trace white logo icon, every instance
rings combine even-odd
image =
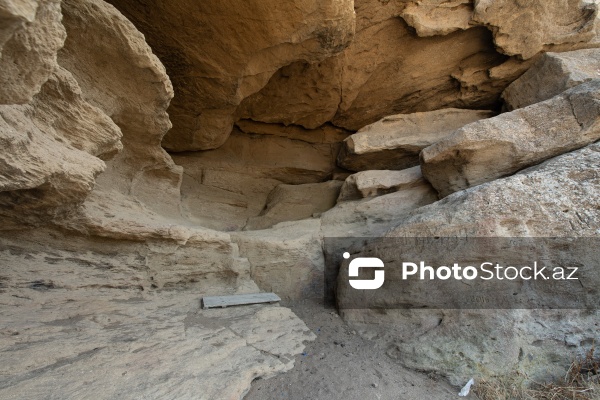
[[[359,268],[383,268],[384,264],[381,259],[373,257],[360,257],[351,261],[349,265],[349,277],[359,277]],[[375,270],[375,277],[371,280],[350,279],[349,282],[354,289],[365,290],[372,290],[380,288],[384,282],[384,270]],[[350,259],[350,254],[347,252],[342,255],[346,259]]]

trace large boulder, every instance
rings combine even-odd
[[[562,53],[544,53],[529,70],[507,87],[502,96],[508,110],[512,110],[525,107],[535,103],[547,100],[567,90],[584,82],[600,78],[600,71],[598,67],[600,63],[600,49],[584,49]]]
[[[389,354],[404,365],[421,370],[435,371],[448,377],[456,384],[462,384],[472,377],[477,378],[506,375],[519,371],[534,380],[562,376],[575,355],[585,353],[597,337],[597,311],[581,310],[435,310],[398,309],[394,310],[343,310],[344,317],[361,333],[389,347]],[[436,203],[413,211],[384,236],[391,238],[432,237],[505,237],[509,238],[530,237],[590,237],[595,238],[600,228],[600,214],[597,205],[600,198],[600,180],[597,173],[597,167],[600,160],[600,145],[593,144],[582,149],[551,159],[540,165],[515,175],[453,194]],[[562,250],[554,248],[556,257]],[[400,296],[403,286],[397,286]]]
[[[337,159],[338,165],[352,171],[379,170],[383,169],[400,170],[419,165],[419,153],[426,147],[441,140],[466,124],[493,116],[493,112],[489,111],[450,109],[443,109],[436,111],[388,116],[375,123],[367,126],[345,139]]]
[[[396,225],[403,217],[416,209],[433,203],[438,200],[437,194],[430,184],[424,181],[419,184],[407,187],[395,192],[371,198],[367,198],[356,201],[343,201],[330,210],[321,214],[321,229],[324,237],[371,237],[380,235]]]
[[[580,148],[600,138],[600,80],[594,80],[571,89],[549,100],[465,126],[446,138],[423,150],[421,154],[421,165],[424,176],[438,191],[442,196],[506,176],[555,156]]]

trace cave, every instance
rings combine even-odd
[[[99,398],[256,399],[447,398],[458,395],[482,399],[560,392],[598,394],[595,343],[598,338],[600,195],[600,78],[600,33],[598,1],[438,0],[295,0],[287,2],[212,0],[0,0],[0,358],[0,398]],[[508,279],[485,281],[453,275],[430,283],[401,273],[403,266],[427,262],[439,271],[460,265],[484,265],[491,260],[512,268],[543,265],[577,267],[576,282],[558,279],[547,284]]]

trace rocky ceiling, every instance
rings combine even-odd
[[[290,2],[251,0],[242,2],[231,0],[196,1],[192,0],[108,0],[136,25],[165,66],[175,89],[175,96],[168,110],[174,128],[163,139],[163,147],[171,151],[207,150],[219,147],[227,140],[235,123],[241,119],[301,126],[312,130],[328,123],[350,130],[356,130],[387,115],[451,107],[481,109],[498,108],[500,94],[509,83],[521,74],[540,51],[568,46],[572,48],[593,38],[596,6],[575,0],[525,2],[456,0],[302,0]]]

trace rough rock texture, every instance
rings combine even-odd
[[[262,90],[246,98],[240,105],[238,112],[240,117],[271,123],[282,123],[288,125],[299,125],[309,129],[314,129],[334,119],[342,94],[342,57],[334,57],[315,64],[311,64],[304,61],[299,61],[286,66],[277,71]]]
[[[258,307],[212,312],[198,310],[201,295],[256,292],[260,290],[250,276],[250,262],[242,257],[229,235],[184,223],[179,210],[179,187],[182,171],[159,145],[171,125],[165,111],[173,94],[169,78],[141,35],[115,8],[99,0],[62,2],[65,28],[52,28],[62,19],[58,2],[40,2],[36,18],[43,16],[48,4],[54,7],[54,19],[43,26],[47,37],[30,41],[32,57],[41,54],[46,58],[31,61],[31,68],[47,68],[48,60],[55,60],[46,77],[36,76],[41,85],[23,105],[2,105],[0,134],[7,145],[2,149],[1,210],[0,296],[6,305],[0,329],[0,351],[10,359],[10,369],[1,370],[1,397],[44,396],[70,397],[127,398],[176,396],[180,398],[241,398],[254,378],[285,371],[293,366],[293,355],[303,350],[303,341],[315,338],[288,308]],[[50,57],[46,42],[58,31],[63,42],[65,29],[68,37],[56,63],[56,48]],[[60,229],[27,230],[23,222],[56,224]],[[4,47],[3,57],[10,55],[10,39]],[[167,381],[171,384],[156,386],[156,381]]]
[[[474,6],[472,0],[425,0],[427,1],[412,2],[404,9],[401,15],[404,20],[413,28],[420,37],[426,37],[440,35],[445,35],[460,30],[465,30],[471,27]]]
[[[469,0],[387,1],[370,0],[313,2],[304,0],[275,8],[267,3],[239,5],[213,1],[200,5],[188,0],[165,3],[136,2],[129,0],[110,0],[146,34],[151,45],[164,62],[175,84],[177,93],[170,111],[175,127],[165,138],[164,146],[175,151],[212,149],[224,143],[237,120],[242,118],[271,123],[294,124],[313,129],[327,122],[354,131],[387,115],[433,110],[446,107],[475,108],[496,108],[501,91],[522,73],[530,60],[542,51],[556,49],[561,51],[596,45],[597,4],[571,0],[551,3],[539,0],[524,3],[512,0],[474,2]]]
[[[436,111],[388,116],[373,124],[366,126],[345,140],[337,159],[338,165],[353,171],[375,170],[382,169],[402,170],[419,164],[419,153],[426,147],[437,142],[467,124],[493,115],[492,111],[482,111],[451,109],[445,109]]]
[[[4,398],[21,397],[49,398],[90,397],[102,399],[124,398],[129,399],[166,397],[212,399],[218,398],[239,399],[247,392],[253,379],[272,375],[292,368],[295,355],[303,351],[302,341],[314,339],[314,334],[288,309],[276,306],[254,306],[221,310],[200,310],[201,295],[222,293],[235,287],[215,278],[194,284],[194,289],[155,290],[151,288],[152,275],[141,254],[125,250],[129,245],[121,243],[114,247],[122,251],[117,255],[98,250],[98,242],[85,251],[81,248],[62,250],[33,245],[22,237],[14,241],[3,240],[0,250],[2,285],[0,289],[0,298],[3,304],[0,326],[0,353],[5,361],[0,368],[0,396]],[[148,259],[161,255],[141,244],[137,250],[146,249]]]
[[[120,149],[121,132],[109,117],[83,99],[79,86],[71,74],[63,69],[58,68],[28,105],[0,105],[0,134],[5,145],[0,156],[2,168],[0,172],[0,214],[15,222],[36,223],[40,220],[47,221],[69,212],[82,203],[94,186],[95,178],[105,167],[104,162],[95,156],[108,156]]]
[[[177,95],[169,111],[174,121],[174,128],[165,139],[164,145],[171,150],[196,150],[217,148],[225,142],[235,122],[234,113],[242,100],[261,89],[278,69],[298,61],[317,62],[337,53],[347,45],[354,33],[354,21],[353,2],[348,0],[323,1],[305,0],[283,3],[267,3],[261,0],[241,4],[235,1],[212,1],[199,3],[187,0],[163,2],[134,2],[113,0],[112,2],[144,32],[150,44],[164,62],[177,90]]]
[[[532,64],[541,50],[560,51],[597,45],[596,5],[576,2],[462,1],[297,0],[285,3],[215,1],[110,1],[132,18],[133,23],[103,0],[0,0],[0,257],[0,300],[3,304],[0,331],[0,349],[9,367],[0,367],[0,397],[116,397],[241,398],[253,379],[288,370],[312,333],[286,308],[257,306],[227,310],[199,311],[202,295],[274,291],[290,301],[322,295],[325,236],[379,236],[393,228],[397,235],[598,235],[597,145],[556,159],[534,170],[462,192],[440,202],[432,187],[411,171],[356,175],[347,182],[347,199],[331,209],[341,182],[326,182],[349,174],[336,165],[337,154],[348,134],[388,115],[446,108],[500,109],[500,93]],[[535,372],[568,364],[564,342],[576,350],[593,339],[595,315],[503,312],[468,315],[442,311],[433,313],[389,315],[381,321],[389,336],[379,333],[391,355],[410,367],[438,371],[459,382],[485,364],[498,375],[514,366]],[[593,81],[547,101],[503,116],[509,122],[518,115],[521,150],[509,155],[521,157],[506,172],[501,164],[486,161],[487,179],[570,150],[595,139],[598,83]],[[441,123],[418,132],[448,135],[453,119],[446,114]],[[245,226],[265,227],[279,221],[308,217],[314,218],[279,223],[265,230],[239,231]],[[179,153],[173,162],[160,143],[174,150],[211,150]],[[544,129],[534,151],[528,151],[527,142]],[[477,323],[472,332],[460,331],[466,318]],[[499,117],[469,126],[495,127]],[[456,369],[455,349],[466,360]],[[416,333],[430,344],[422,351]],[[373,316],[358,313],[355,321]],[[471,116],[475,111],[452,111]]]
[[[426,181],[420,185],[404,189],[396,192],[372,198],[363,199],[358,201],[349,201],[340,203],[335,207],[321,215],[322,232],[324,237],[368,237],[380,235],[396,225],[403,216],[416,209],[433,203],[438,200],[437,193]]]
[[[503,53],[509,55],[517,55],[525,59],[530,58],[539,52],[557,45],[574,45],[594,39],[596,18],[598,13],[598,4],[576,0],[565,0],[557,2],[549,2],[542,0],[538,0],[523,2],[512,0],[481,0],[476,2],[473,18],[478,24],[482,24],[489,27],[494,34],[494,42]]]
[[[65,38],[65,31],[61,21],[61,9],[60,0],[2,0],[0,4],[0,20],[3,24],[0,28],[0,90],[0,104],[21,104],[28,103],[46,81],[57,66],[57,52],[63,45]]]
[[[357,328],[370,337],[378,336],[390,343],[390,354],[406,366],[438,372],[449,377],[456,384],[463,383],[471,377],[499,375],[515,369],[525,371],[533,379],[561,376],[575,352],[583,352],[597,337],[597,312],[576,311],[510,310],[455,311],[392,310],[385,312],[349,311],[344,314],[351,321],[356,321]],[[598,201],[600,184],[596,168],[600,162],[600,145],[594,144],[585,148],[550,160],[513,176],[456,193],[435,204],[417,209],[386,235],[393,237],[564,237],[576,237],[597,236],[600,232]]]
[[[344,182],[338,198],[338,202],[378,196],[398,191],[404,189],[427,184],[423,179],[420,167],[416,166],[402,171],[378,170],[363,171],[349,176]]]
[[[509,83],[489,78],[488,70],[502,64],[507,58],[495,52],[490,34],[483,28],[475,28],[442,36],[423,38],[416,37],[404,21],[394,16],[382,20],[367,13],[369,8],[388,10],[393,2],[386,5],[373,1],[356,2],[357,12],[357,33],[349,47],[339,56],[326,63],[316,64],[296,73],[289,71],[283,78],[274,77],[260,95],[271,95],[270,108],[252,118],[267,121],[272,120],[271,114],[280,108],[286,111],[289,103],[295,104],[311,96],[315,89],[314,81],[318,81],[317,92],[333,93],[337,85],[341,85],[341,97],[336,99],[330,94],[329,113],[335,113],[332,124],[351,130],[357,130],[388,115],[433,110],[446,107],[490,108],[496,105],[502,87]],[[323,68],[336,68],[335,76],[340,76],[341,84],[336,80],[321,80],[320,76],[328,76]],[[309,116],[312,112],[310,107],[304,107],[304,114]],[[319,103],[318,113],[325,114],[323,105]],[[294,92],[288,92],[287,87],[294,87]],[[295,107],[296,119],[301,116]],[[269,93],[279,93],[275,97]]]
[[[525,107],[535,103],[550,99],[568,89],[587,81],[600,78],[600,49],[585,49],[562,53],[544,53],[529,70],[507,87],[502,96],[508,110],[512,110]]]
[[[297,127],[272,126],[246,122],[239,125],[245,132],[236,129],[223,146],[218,149],[209,151],[177,154],[173,156],[176,163],[185,169],[182,186],[182,207],[187,219],[210,228],[224,230],[239,230],[245,226],[249,218],[258,216],[264,210],[269,194],[281,183],[295,185],[322,182],[330,178],[336,169],[335,158],[341,142],[347,135],[344,131],[326,126],[314,131],[310,131]]]
[[[576,46],[595,39],[597,23],[597,2],[573,0],[566,0],[558,2],[548,2],[541,0],[522,2],[511,0],[485,0],[481,1],[465,0],[425,0],[417,1],[411,0],[400,16],[422,37],[442,35],[480,25],[488,27],[493,34],[495,44],[502,53],[509,55],[516,55],[523,59],[528,59],[543,50],[555,47]]]
[[[125,194],[134,202],[141,203],[156,212],[173,217],[181,216],[178,205],[182,169],[174,164],[172,160],[160,146],[161,140],[171,126],[166,110],[173,95],[172,86],[163,66],[146,43],[142,34],[112,6],[100,0],[81,1],[67,0],[63,2],[64,22],[68,34],[64,48],[60,51],[59,62],[73,73],[82,87],[84,98],[105,112],[122,130],[124,150],[107,165],[107,171],[99,177],[97,191],[111,192]]]
[[[501,64],[507,58],[494,51],[491,37],[484,28],[476,28],[442,37],[424,38],[414,37],[406,23],[396,17],[403,6],[362,1],[356,4],[359,32],[353,39],[354,16],[351,2],[322,3],[300,2],[295,9],[270,7],[266,4],[241,10],[227,3],[196,5],[184,0],[166,5],[146,6],[123,0],[112,0],[113,4],[126,14],[145,33],[154,49],[165,63],[175,84],[177,94],[170,111],[175,127],[165,138],[164,145],[172,151],[213,149],[223,144],[239,118],[251,118],[258,121],[300,125],[311,129],[330,121],[342,127],[355,130],[386,115],[396,112],[422,111],[448,106],[490,107],[497,102],[500,92],[510,81],[503,79],[490,81],[486,71]],[[442,57],[439,62],[424,71],[425,60]],[[376,8],[385,18],[370,15],[369,8]],[[197,35],[210,35],[211,41],[198,40]],[[199,21],[203,21],[203,29],[192,29]],[[417,53],[421,56],[407,58],[402,54]],[[210,60],[224,60],[217,65]],[[375,39],[380,45],[371,46]],[[236,35],[228,35],[235,28]],[[180,22],[181,17],[191,20]]]
[[[256,229],[263,229],[268,228],[280,222],[298,220],[317,216],[321,213],[330,209],[335,205],[343,183],[340,181],[333,180],[328,182],[299,185],[278,185],[269,195],[266,202],[265,209],[256,217],[250,218],[245,228],[249,230]]]
[[[25,23],[34,21],[39,2],[36,0],[25,0],[21,1],[7,0],[2,0],[0,3],[0,13],[2,20],[2,25],[0,28],[0,55],[4,45],[12,36],[14,32],[23,27]]]
[[[232,239],[239,247],[240,256],[247,258],[250,266],[250,275],[262,291],[271,291],[276,293],[283,299],[297,300],[311,298],[323,298],[323,271],[324,265],[321,232],[321,221],[317,219],[308,219],[300,221],[281,223],[269,230],[237,232],[232,234]]]
[[[508,175],[528,166],[536,164],[549,158],[581,147],[600,139],[600,80],[594,80],[571,89],[549,100],[489,119],[469,124],[446,138],[423,150],[421,154],[421,165],[424,176],[442,196]]]

